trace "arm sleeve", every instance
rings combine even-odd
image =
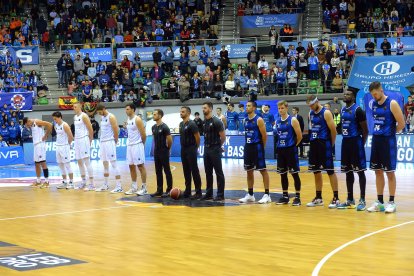
[[[366,115],[364,111],[359,107],[356,110],[356,119],[358,123],[365,121],[366,121]]]

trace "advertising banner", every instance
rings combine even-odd
[[[15,165],[20,164],[24,164],[24,157],[23,150],[21,146],[11,146],[9,147],[0,147],[0,166]]]
[[[6,56],[7,51],[9,51],[12,58],[13,58],[13,62],[16,61],[16,58],[19,58],[24,65],[35,65],[39,64],[39,47],[37,46],[31,46],[21,47],[13,46],[11,47],[6,47],[0,48],[0,54],[2,57]]]
[[[103,62],[111,62],[112,60],[112,50],[109,46],[108,48],[96,48],[84,49],[80,49],[81,56],[82,60],[86,55],[86,53],[89,53],[89,58],[90,58],[92,62],[97,62],[100,60]],[[69,50],[69,53],[72,59],[75,59],[76,51],[77,50]]]

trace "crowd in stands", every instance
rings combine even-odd
[[[414,8],[411,1],[360,0],[342,0],[338,1],[330,0],[323,0],[322,4],[324,8],[323,17],[323,23],[324,31],[328,33],[378,33],[376,34],[362,34],[362,37],[373,36],[394,36],[412,36],[414,24],[413,18],[414,12]]]
[[[240,16],[251,15],[274,14],[303,13],[306,5],[304,0],[282,0],[278,1],[262,0],[263,1],[255,0],[256,1],[248,0],[239,0],[237,4],[237,15]]]
[[[24,141],[30,141],[31,137],[31,132],[26,129],[22,126],[22,122],[24,115],[22,111],[18,110],[14,110],[9,107],[6,103],[0,109],[1,116],[0,117],[0,147],[3,147],[11,145],[17,145]]]

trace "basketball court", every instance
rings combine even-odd
[[[314,197],[313,175],[302,172],[302,207],[252,204],[241,205],[236,200],[243,196],[246,188],[242,160],[227,159],[222,162],[226,180],[226,203],[221,203],[165,199],[151,199],[149,195],[140,198],[118,194],[87,192],[72,190],[57,190],[59,167],[50,164],[52,184],[48,189],[33,188],[28,186],[34,179],[34,167],[28,166],[4,167],[0,169],[0,275],[37,275],[240,275],[281,275],[285,274],[302,275],[331,275],[335,274],[360,275],[411,275],[414,270],[414,257],[411,250],[414,245],[414,208],[412,203],[414,168],[408,164],[400,164],[397,173],[397,213],[393,214],[358,212],[354,210],[331,210],[326,207],[332,196],[327,175],[324,175],[324,191],[325,207],[308,208],[303,206]],[[182,168],[178,158],[174,158],[171,163],[175,187],[184,188]],[[276,172],[270,172],[272,201],[281,196],[280,180]],[[375,196],[374,172],[367,171],[367,203],[371,204]],[[155,173],[153,160],[147,163],[149,192],[155,192]],[[102,183],[103,168],[100,162],[93,161],[96,184]],[[124,189],[129,187],[129,171],[125,162],[120,162]],[[261,198],[263,190],[260,174],[256,174],[256,199]],[[345,176],[340,173],[340,199],[346,199]],[[359,190],[357,180],[354,189],[355,198],[358,199]],[[199,164],[204,185],[204,171],[201,158]],[[271,160],[268,165],[270,169],[276,168]],[[294,192],[292,178],[289,192]]]

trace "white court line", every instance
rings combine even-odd
[[[38,215],[26,216],[16,217],[4,218],[0,218],[0,221],[16,220],[21,219],[34,218],[59,215],[73,214],[80,213],[97,211],[106,210],[116,209],[121,208],[126,208],[131,206],[127,206],[121,205],[123,206],[116,206],[103,208],[91,209],[82,210],[76,211],[72,211],[55,213],[51,213]]]
[[[378,234],[385,231],[403,226],[413,223],[414,223],[414,220],[413,220],[396,225],[381,229],[377,231],[369,233],[365,235],[348,242],[344,244],[332,251],[323,258],[317,265],[314,269],[312,273],[312,276],[318,276],[321,269],[324,264],[334,255],[340,251],[348,246],[368,237]]]

